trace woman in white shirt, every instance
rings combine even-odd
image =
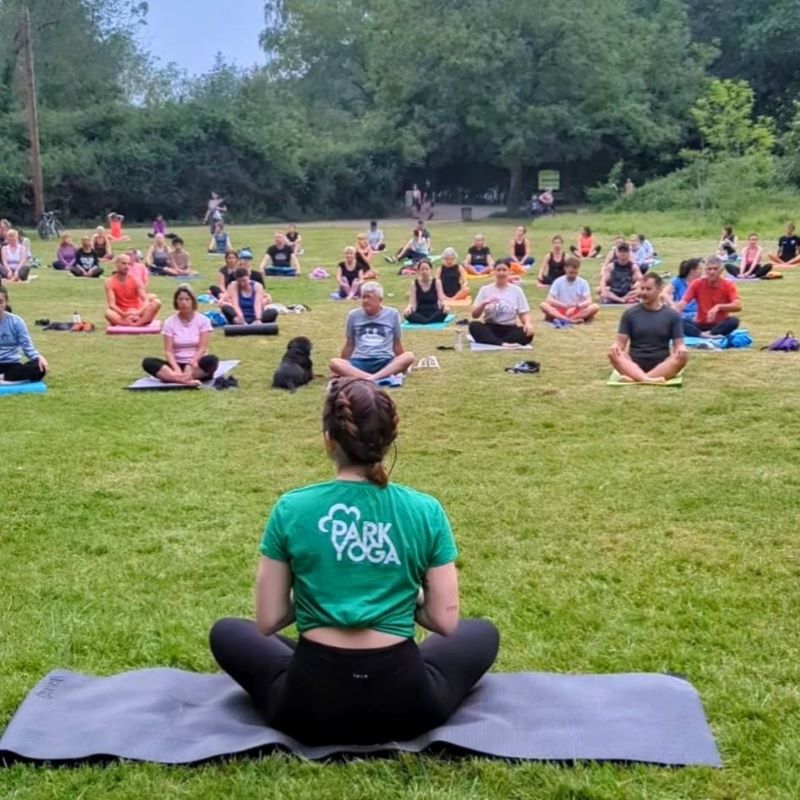
[[[469,332],[475,342],[500,346],[512,347],[529,344],[533,338],[533,329],[528,302],[521,288],[510,282],[510,266],[502,260],[494,264],[494,282],[481,288],[472,307],[473,320],[469,325]],[[479,321],[482,316],[484,321]],[[521,325],[517,324],[518,319]]]

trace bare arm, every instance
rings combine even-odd
[[[442,566],[429,569],[425,575],[422,596],[422,603],[417,607],[416,620],[423,628],[445,636],[452,635],[457,628],[459,617],[458,577],[455,564],[451,562]]]
[[[354,343],[351,339],[347,339],[343,347],[341,354],[341,358],[348,360],[352,355],[354,351]]]
[[[110,311],[121,316],[124,316],[123,312],[116,306],[115,301],[115,297],[107,279],[105,286],[106,300],[107,307]]]
[[[448,299],[444,293],[443,287],[440,279],[436,278],[434,282],[436,287],[437,293],[437,298],[439,307],[444,310],[447,308],[447,299]]]
[[[190,365],[192,369],[197,366],[201,358],[207,354],[212,331],[208,330],[201,333],[196,353]]]
[[[300,265],[299,260],[295,254],[293,253],[290,260],[291,265],[295,270],[298,275],[301,273],[301,269]]]
[[[167,361],[170,368],[175,371],[180,371],[174,355],[174,341],[172,336],[164,336],[165,352],[165,360]]]
[[[229,287],[228,292],[228,296],[230,304],[233,309],[237,319],[243,319],[243,315],[239,303],[238,285],[234,281]]]
[[[271,635],[290,625],[294,621],[295,613],[291,595],[292,575],[287,563],[267,558],[262,556],[259,561],[255,591],[255,612],[257,628],[265,635]]]
[[[271,264],[271,260],[268,254],[265,253],[260,262],[258,267],[258,271],[263,273],[266,267]]]

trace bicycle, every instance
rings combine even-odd
[[[37,224],[37,232],[40,238],[44,240],[55,237],[60,237],[64,231],[64,227],[57,216],[57,212],[53,211],[45,211]]]

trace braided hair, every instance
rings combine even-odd
[[[394,401],[372,381],[358,378],[336,380],[326,399],[323,412],[323,429],[334,443],[348,464],[366,467],[366,477],[371,482],[383,488],[388,484],[389,476],[383,464],[383,459],[396,438],[399,419]]]

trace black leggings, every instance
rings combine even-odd
[[[762,279],[772,270],[772,264],[766,264],[764,265],[758,264],[751,273],[751,277]],[[728,263],[724,263],[724,267],[727,272],[734,277],[737,277],[741,274],[742,270],[738,265]]]
[[[684,332],[685,336],[695,337],[699,337],[702,332],[710,332],[712,336],[725,336],[734,332],[739,326],[739,322],[738,318],[731,316],[718,323],[698,323],[684,319],[683,324]]]
[[[206,355],[201,357],[198,363],[198,367],[202,373],[199,380],[208,380],[213,377],[219,364],[219,360],[217,356],[211,355]],[[157,373],[164,367],[169,365],[166,360],[158,358],[149,357],[142,360],[142,367],[144,371],[154,377],[157,377]],[[185,365],[179,364],[182,368]]]
[[[42,380],[46,372],[40,368],[37,361],[29,361],[25,363],[17,362],[0,362],[0,373],[6,381],[24,381],[37,382]]]
[[[325,646],[301,637],[297,643],[280,636],[263,636],[252,621],[232,618],[219,620],[210,631],[210,647],[217,662],[252,698],[268,724],[308,744],[373,744],[412,738],[447,721],[470,690],[493,664],[499,647],[499,634],[494,626],[486,620],[462,620],[453,636],[429,635],[419,647],[410,639],[389,647],[353,650]]]
[[[263,287],[265,286],[264,278],[264,274],[259,271],[252,270],[250,273],[250,279],[258,283]],[[217,300],[222,295],[222,291],[218,285],[212,285],[209,287],[209,291]]]
[[[469,325],[469,332],[475,342],[500,346],[505,343],[510,343],[526,345],[533,341],[533,336],[525,334],[522,327],[515,325],[504,325],[472,321]]]
[[[68,271],[76,277],[88,277],[93,278],[102,276],[104,270],[98,266],[92,267],[88,272],[84,272],[79,266],[72,266]]]
[[[446,319],[447,314],[436,306],[435,308],[425,307],[418,307],[416,311],[406,316],[406,320],[410,323],[415,324],[429,324],[442,322]]]
[[[235,324],[236,318],[236,313],[232,305],[224,304],[219,307],[225,317],[228,324]],[[278,314],[277,310],[273,308],[265,308],[262,312],[259,322],[264,323],[274,322],[277,318]],[[252,319],[250,320],[245,320],[246,324],[251,324],[257,320]]]

